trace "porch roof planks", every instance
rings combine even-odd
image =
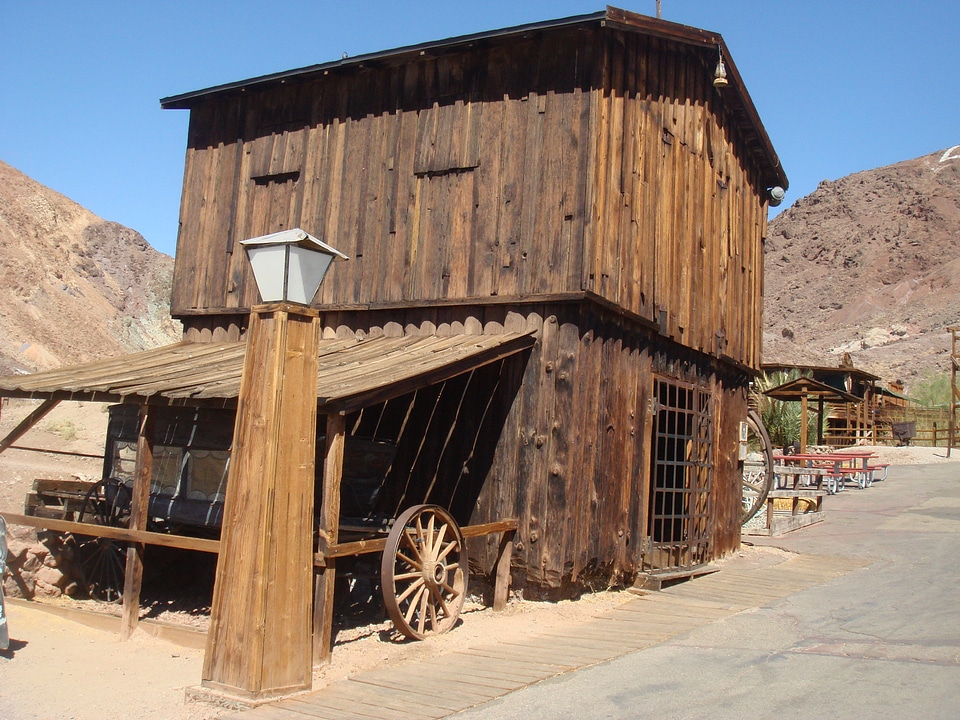
[[[153,404],[234,407],[239,393],[245,347],[245,342],[221,343],[182,342],[144,352],[26,375],[0,377],[0,397],[107,402],[145,402]],[[418,336],[324,339],[319,342],[318,411],[323,413],[348,412],[442,381],[522,351],[532,346],[535,340],[531,333],[509,333],[492,335]]]

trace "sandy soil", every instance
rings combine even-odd
[[[204,702],[185,702],[185,690],[200,684],[203,651],[179,646],[153,637],[139,629],[128,642],[121,642],[118,635],[44,613],[41,609],[10,604],[8,608],[12,650],[0,654],[0,716],[7,720],[69,718],[79,720],[204,720],[218,717],[229,712]],[[581,600],[545,603],[513,599],[503,613],[496,613],[473,602],[462,615],[462,623],[450,633],[421,642],[402,642],[387,623],[367,626],[337,635],[331,664],[314,671],[314,690],[365,669],[398,665],[412,659],[445,654],[468,645],[493,642],[522,634],[577,624],[635,596],[624,592],[608,592],[584,596]]]
[[[201,720],[220,717],[225,711],[206,703],[185,703],[185,689],[200,684],[203,652],[157,639],[140,630],[126,643],[115,634],[50,615],[38,608],[9,604],[8,611],[12,649],[0,655],[0,716],[7,720],[70,718],[77,720]],[[624,592],[606,592],[588,595],[576,601],[542,603],[513,598],[504,612],[495,614],[475,601],[467,602],[460,626],[446,635],[421,642],[401,642],[386,623],[365,626],[338,633],[331,664],[314,672],[315,689],[364,669],[398,664],[427,655],[441,655],[468,645],[495,641],[527,632],[567,626],[584,621],[634,596]],[[23,498],[35,477],[99,477],[101,461],[11,449],[0,456],[0,510],[22,513]],[[97,405],[64,403],[18,443],[24,445],[98,454],[105,430],[106,413]],[[897,465],[960,461],[960,450],[947,459],[945,448],[875,448],[881,462]],[[30,404],[5,404],[0,422],[0,438],[31,410]],[[770,549],[744,547],[743,552],[776,552]]]

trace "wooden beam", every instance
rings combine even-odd
[[[343,543],[330,544],[326,550],[318,552],[315,556],[314,563],[316,567],[325,567],[328,560],[337,558],[377,552],[381,552],[385,549],[386,537],[364,539]],[[461,533],[465,539],[493,534],[502,532],[506,533],[517,530],[518,520],[512,519],[462,527]]]
[[[345,439],[345,417],[340,414],[326,415],[326,444],[323,473],[323,492],[320,516],[320,553],[326,553],[338,544],[341,485]],[[332,632],[335,577],[336,570],[334,556],[326,556],[324,566],[316,576],[314,596],[313,645],[314,665],[330,663],[332,655]]]
[[[150,438],[153,434],[154,416],[149,405],[141,405],[136,462],[131,502],[130,529],[137,530],[146,530],[153,468],[153,446]],[[131,543],[127,549],[126,563],[122,601],[121,640],[127,640],[136,629],[139,620],[140,598],[142,582],[145,547],[144,543]]]
[[[510,581],[510,569],[513,550],[513,544],[516,528],[504,531],[501,539],[494,571],[495,583],[494,593],[493,610],[497,612],[504,610],[508,600]]]
[[[808,435],[807,429],[808,411],[808,404],[807,395],[805,392],[801,397],[801,417],[800,440],[800,453],[802,454],[806,453],[807,449]]]
[[[0,441],[0,454],[7,449],[34,426],[37,422],[45,416],[59,404],[59,399],[48,398],[40,405],[36,408]]]
[[[137,542],[152,545],[214,553],[219,553],[220,542],[215,540],[105,526],[85,523],[2,512],[4,519],[11,524],[93,537],[100,537],[129,542]]]

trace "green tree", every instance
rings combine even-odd
[[[949,405],[951,396],[951,378],[949,373],[928,370],[912,389],[910,395],[915,401],[924,406],[929,407],[945,406]]]

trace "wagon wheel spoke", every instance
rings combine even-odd
[[[456,625],[465,598],[468,575],[464,561],[465,548],[459,527],[446,510],[433,504],[411,507],[397,518],[387,540],[381,563],[381,583],[385,606],[396,629],[408,638],[417,639],[445,632]]]
[[[402,535],[404,541],[408,548],[413,551],[416,559],[412,559],[402,554],[401,550],[398,548],[396,552],[398,557],[403,559],[412,566],[417,567],[421,565],[423,558],[423,549],[418,544],[418,539],[423,535],[416,535],[410,532],[404,532]]]
[[[422,567],[422,560],[418,559],[413,559],[407,556],[398,550],[396,553],[396,560],[401,561],[411,568],[419,571]]]
[[[421,578],[421,571],[417,570],[419,571],[413,572],[408,572],[404,573],[396,574],[394,576],[395,581],[408,580],[414,578]]]
[[[425,588],[423,592],[420,595],[420,599],[419,608],[417,616],[417,629],[420,634],[425,634],[425,626],[426,616],[429,611],[433,609],[433,606],[429,604],[429,591]]]
[[[440,586],[449,596],[451,598],[455,598],[459,597],[460,593],[458,589],[452,585],[446,582],[442,582]],[[438,594],[439,596],[439,589]]]
[[[413,597],[408,605],[407,610],[403,617],[406,623],[409,624],[413,621],[416,613],[421,604],[426,589],[421,586]]]
[[[430,592],[434,599],[435,605],[431,607],[434,623],[436,626],[436,606],[439,606],[445,616],[449,616],[450,612],[449,608],[439,587],[431,587]],[[453,590],[450,586],[443,584],[443,589],[449,592]]]
[[[444,560],[451,552],[458,549],[458,544],[456,540],[452,540],[454,541],[449,542],[440,554],[438,555],[437,560],[440,561]]]
[[[405,590],[399,593],[396,597],[398,603],[402,603],[414,591],[423,586],[423,579],[419,577],[415,582],[409,584]]]

